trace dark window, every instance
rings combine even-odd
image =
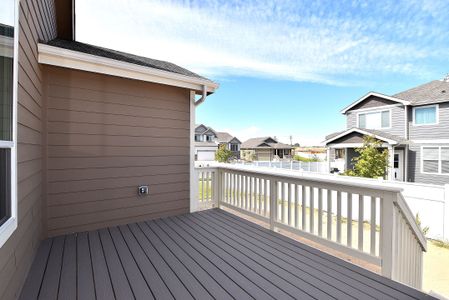
[[[0,149],[0,199],[3,199],[0,203],[0,225],[4,223],[11,215],[11,207],[10,203],[11,195],[11,174],[10,153],[10,149]]]

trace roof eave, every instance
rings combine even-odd
[[[190,89],[201,95],[203,86],[205,86],[208,94],[214,93],[219,86],[219,84],[205,79],[197,78],[153,68],[120,61],[112,59],[84,53],[39,43],[38,46],[38,63],[73,69],[115,76],[167,85]]]
[[[341,133],[322,142],[323,143],[326,145],[330,144],[329,143],[338,139],[345,136],[346,135],[353,132],[357,132],[364,135],[367,135],[375,137],[375,138],[383,141],[388,143],[392,145],[396,145],[400,143],[399,142],[391,139],[386,138],[358,128],[351,128]]]

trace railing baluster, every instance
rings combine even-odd
[[[281,210],[281,222],[284,223],[285,223],[285,209],[284,204],[285,198],[285,183],[283,182],[281,182],[281,189],[280,187],[281,193],[281,198],[280,196],[281,202],[281,206],[280,204]]]
[[[205,187],[204,180],[204,171],[202,171],[201,174],[201,202],[204,202],[204,185]]]
[[[209,172],[206,171],[205,173],[206,175],[206,195],[205,202],[207,203],[209,200]]]
[[[247,176],[245,175],[241,176],[244,178],[242,178],[243,184],[243,190],[242,188],[243,196],[243,202],[244,202],[243,206],[246,211],[248,209],[247,196]]]
[[[302,185],[302,227],[301,229],[305,231],[306,231],[306,189],[307,189],[305,185]]]
[[[267,211],[268,213],[268,184],[267,179],[264,179],[264,216],[268,216]]]
[[[348,247],[352,247],[352,193],[347,193],[347,245]]]
[[[295,211],[294,209],[295,215],[295,228],[299,228],[299,201],[300,197],[299,194],[300,186],[297,184],[294,185],[295,189]]]
[[[314,233],[314,215],[315,211],[314,194],[314,187],[312,186],[309,187],[310,206],[309,216],[310,221],[309,230],[311,233]]]
[[[376,198],[371,196],[370,198],[371,200],[371,209],[370,214],[371,212],[370,223],[370,253],[375,256],[376,252],[376,204]]]
[[[327,192],[327,239],[330,240],[332,239],[332,190],[328,189]]]
[[[257,197],[258,201],[257,200],[258,206],[258,210],[257,208],[258,214],[261,214],[262,208],[261,209],[262,203],[261,204],[262,200],[261,202],[262,192],[262,178],[259,178],[257,179],[258,183],[258,193]]]
[[[322,188],[318,188],[318,235],[321,236],[322,236],[322,224],[323,206],[323,194],[324,190]]]
[[[358,215],[359,219],[358,224],[358,249],[361,251],[363,251],[363,241],[364,237],[363,233],[364,223],[364,196],[360,194],[359,195],[359,211]]]
[[[342,208],[341,201],[341,191],[337,191],[337,226],[336,230],[337,236],[337,242],[340,243],[341,243],[341,237],[342,219],[342,215],[341,206]]]
[[[288,224],[290,227],[292,223],[291,216],[291,184],[289,183],[287,183],[287,203],[288,207],[287,208],[288,220]]]

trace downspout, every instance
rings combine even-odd
[[[408,166],[409,162],[408,162],[409,142],[409,122],[408,118],[409,112],[408,113],[409,107],[410,106],[406,105],[404,106],[405,110],[405,134],[404,132],[406,143],[404,151],[404,159],[403,157],[404,163],[404,182],[408,182]]]
[[[207,89],[206,85],[203,85],[202,91],[202,95],[200,99],[199,99],[194,102],[195,106],[195,107],[199,105],[204,102],[207,96]]]

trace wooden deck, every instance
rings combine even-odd
[[[385,278],[259,226],[222,210],[215,209],[196,213],[115,227],[90,232],[57,237],[43,241],[21,294],[21,299],[195,299],[368,299],[430,299],[431,297],[418,291]]]

